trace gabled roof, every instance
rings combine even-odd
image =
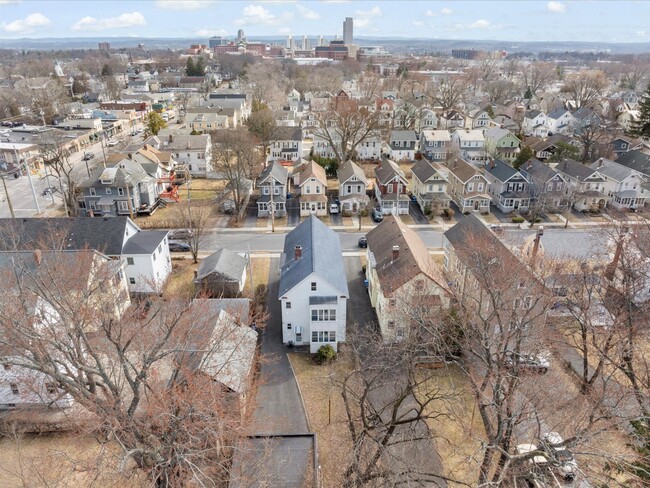
[[[303,168],[300,173],[300,186],[301,186],[312,177],[317,179],[321,183],[326,186],[327,184],[327,179],[325,169],[320,165],[314,161],[309,161]]]
[[[390,141],[397,141],[395,140],[404,141],[417,141],[417,136],[415,130],[392,130],[390,134]]]
[[[599,173],[619,182],[633,174],[634,170],[628,167],[605,158],[600,158],[589,165],[593,169]]]
[[[123,244],[126,237],[128,217],[110,217],[98,218],[78,217],[76,218],[48,218],[0,219],[0,250],[34,250],[38,249],[67,250],[77,250],[87,248],[96,250],[110,256],[122,255]],[[138,228],[131,222],[134,227]]]
[[[280,298],[313,273],[321,277],[336,289],[341,296],[349,297],[346,274],[344,268],[340,241],[338,234],[328,227],[313,214],[286,235],[281,263],[278,298]],[[296,245],[301,247],[301,257],[296,260],[295,253]]]
[[[266,167],[259,176],[257,180],[257,184],[258,186],[265,183],[270,176],[274,179],[282,184],[286,184],[288,176],[288,170],[281,165],[276,161],[274,161]]]
[[[302,127],[287,127],[281,126],[276,128],[275,141],[286,141],[288,140],[293,141],[302,141]]]
[[[548,113],[548,117],[553,119],[556,120],[558,119],[568,112],[568,110],[564,108],[560,107],[557,108]]]
[[[486,130],[484,134],[485,139],[490,139],[496,141],[498,141],[504,137],[510,135],[516,138],[511,131],[504,128],[495,127]]]
[[[165,230],[151,230],[143,232],[139,232],[129,238],[123,247],[122,254],[127,255],[148,255],[154,252],[155,249],[161,245],[165,237],[168,235],[169,231]]]
[[[479,170],[468,163],[461,158],[456,158],[449,162],[447,166],[450,172],[454,174],[457,178],[463,182],[466,182],[473,177],[481,174]]]
[[[439,166],[433,164],[426,159],[422,159],[413,166],[412,170],[412,174],[421,182],[425,182],[434,175],[437,174],[444,178],[444,177],[439,170]]]
[[[375,175],[378,182],[382,184],[385,184],[391,180],[396,176],[405,181],[407,180],[404,173],[394,161],[388,159],[384,159],[379,166],[375,168]]]
[[[595,170],[572,159],[566,158],[559,162],[555,168],[556,171],[563,173],[580,181],[583,181],[591,177],[595,174],[598,176],[600,176]]]
[[[145,180],[150,177],[147,172],[140,163],[129,159],[123,159],[117,165],[112,168],[99,168],[91,178],[86,180],[79,185],[81,188],[96,187],[123,187],[128,186],[132,187]],[[111,181],[111,184],[105,184],[101,181]]]
[[[449,131],[445,129],[441,130],[424,130],[421,132],[421,136],[424,140],[429,141],[442,141],[447,142],[451,141],[451,135]]]
[[[341,165],[337,171],[337,177],[340,184],[342,184],[349,180],[353,175],[357,177],[362,182],[367,185],[367,179],[365,173],[362,168],[352,161],[348,160],[342,165]]]
[[[523,164],[520,169],[524,173],[530,176],[527,178],[532,182],[536,181],[541,182],[546,182],[559,175],[564,180],[562,176],[554,170],[548,165],[542,162],[537,159],[533,158]]]
[[[511,166],[507,163],[499,159],[491,159],[485,163],[484,168],[485,172],[490,174],[496,178],[499,182],[504,182],[512,178],[518,174],[520,174],[518,170]]]
[[[458,137],[459,141],[484,141],[483,131],[479,129],[475,129],[469,130],[465,129],[455,130],[454,134]]]
[[[233,281],[240,281],[244,273],[247,263],[247,259],[239,254],[224,248],[223,248],[209,255],[202,260],[198,267],[196,279],[200,280],[213,273],[221,275]]]
[[[525,118],[529,119],[533,119],[537,117],[539,115],[544,113],[538,110],[529,110],[525,112]]]
[[[368,248],[373,254],[375,262],[375,269],[385,295],[390,295],[417,275],[423,273],[435,282],[443,289],[447,290],[446,281],[441,270],[431,257],[427,248],[417,233],[406,225],[397,217],[389,214],[382,223],[373,229],[367,234]],[[393,246],[399,246],[399,257],[393,261]]]
[[[619,156],[616,162],[625,166],[640,172],[646,175],[650,175],[650,156],[638,150],[632,150]]]

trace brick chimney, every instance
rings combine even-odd
[[[392,247],[392,261],[396,261],[398,258],[400,249],[398,245],[396,245]]]
[[[294,251],[294,256],[296,261],[300,260],[302,256],[302,247],[298,245],[296,245]]]
[[[168,139],[169,143],[172,143],[173,141],[173,135],[171,134],[170,133]]]
[[[492,170],[495,166],[495,163],[494,158],[490,158],[490,167]]]
[[[42,254],[40,250],[34,250],[33,253],[34,260],[36,265],[39,266],[42,262]]]

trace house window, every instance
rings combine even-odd
[[[112,194],[112,189],[110,188],[105,188],[105,192],[107,195]]]
[[[472,192],[474,188],[474,187],[473,183],[469,183],[467,186],[467,190],[468,192]]]
[[[389,320],[388,323],[388,329],[393,329],[395,328],[395,324],[394,320]]]
[[[19,393],[18,385],[15,383],[10,383],[10,387],[12,392],[14,395],[18,395]]]
[[[396,305],[396,299],[390,299],[389,302],[389,306],[390,308],[394,308]]]
[[[477,191],[482,192],[483,190],[483,185],[484,187],[483,183],[478,183],[478,186]]]
[[[90,193],[90,196],[96,196],[96,192],[95,188],[91,188],[89,189]]]
[[[135,285],[136,283],[136,282],[135,278],[131,277],[129,278],[129,282],[131,285]]]
[[[317,283],[315,282],[311,282],[311,291],[317,291]]]
[[[118,188],[118,195],[120,196],[124,196],[124,188],[120,188],[122,187]]]
[[[292,330],[292,325],[291,323],[287,323],[287,330]]]
[[[130,257],[127,257],[127,265],[134,265],[134,258]]]
[[[291,302],[287,301],[285,305],[286,310],[287,309],[291,309]]]
[[[129,210],[127,201],[119,201],[117,202],[118,206],[118,210],[121,211],[127,211]]]

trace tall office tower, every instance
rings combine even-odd
[[[246,38],[245,37],[244,31],[243,29],[239,29],[237,35],[237,44],[238,44],[243,41],[245,42]]]
[[[306,51],[310,49],[310,45],[308,37],[305,34],[303,37],[302,49]]]
[[[343,23],[343,38],[344,44],[352,44],[353,42],[353,18],[352,18],[347,17]]]
[[[319,46],[323,46],[324,44],[324,40],[322,35],[319,36],[318,44]]]
[[[287,48],[289,49],[293,49],[293,40],[292,35],[289,35],[287,41]]]

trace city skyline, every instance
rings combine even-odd
[[[650,31],[644,24],[650,13],[650,3],[629,1],[625,2],[526,1],[517,3],[515,11],[511,2],[489,2],[461,1],[431,2],[346,1],[342,0],[299,1],[218,2],[211,0],[97,1],[92,3],[78,1],[0,0],[0,39],[87,37],[107,37],[208,38],[214,36],[235,37],[238,29],[244,29],[249,37],[318,36],[343,37],[342,22],[347,17],[354,18],[354,37],[398,37],[526,42],[534,41],[631,42],[650,42]]]

